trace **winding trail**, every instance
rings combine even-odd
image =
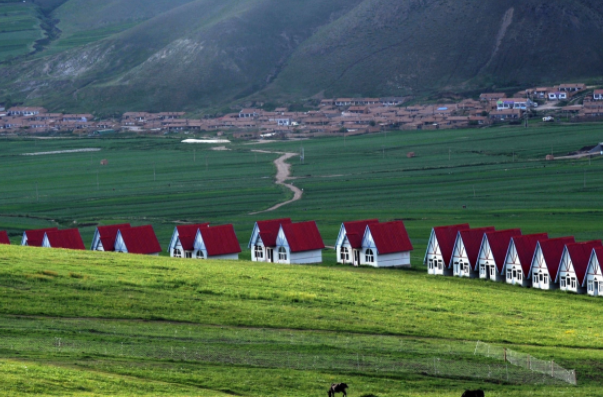
[[[250,213],[250,215],[254,215],[267,212],[270,212],[301,199],[303,194],[302,190],[295,186],[285,182],[290,179],[290,172],[291,164],[286,163],[286,161],[298,155],[297,153],[291,153],[273,152],[261,150],[252,150],[252,152],[278,154],[282,154],[282,156],[273,161],[277,168],[276,181],[275,183],[286,187],[294,193],[294,197],[290,200],[278,204],[266,210]]]

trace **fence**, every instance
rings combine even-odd
[[[513,350],[492,345],[478,341],[476,345],[474,354],[505,361],[515,366],[527,369],[533,372],[554,378],[573,385],[577,385],[576,373],[575,370],[568,370],[556,364],[553,360],[549,361],[541,360],[525,353],[520,353]]]

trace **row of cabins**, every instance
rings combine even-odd
[[[375,219],[343,223],[337,239],[336,247],[338,263],[379,267],[410,267],[410,253],[413,247],[402,221],[384,222]],[[252,261],[289,264],[309,264],[322,262],[322,252],[325,246],[315,221],[293,223],[290,218],[283,218],[256,222],[248,245]],[[201,224],[175,226],[168,248],[169,256],[177,258],[238,260],[241,249],[232,225],[211,226],[207,223]],[[162,250],[151,225],[132,227],[129,223],[98,227],[94,234],[90,250],[150,255],[158,255]],[[78,229],[59,230],[55,228],[24,231],[20,245],[38,247],[84,250],[85,247]],[[5,231],[0,232],[0,243],[11,244]]]
[[[493,227],[472,228],[467,224],[433,227],[429,240],[424,262],[428,269],[428,274],[435,275],[477,278],[527,287],[549,290],[557,289],[596,296],[603,295],[603,274],[602,270],[603,246],[600,240],[577,242],[571,237],[549,238],[547,233],[523,235],[520,229],[497,230]]]

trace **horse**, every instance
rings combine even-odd
[[[466,390],[462,395],[462,397],[484,397],[485,395],[483,390]]]
[[[347,397],[346,389],[349,387],[346,383],[339,383],[335,384],[332,384],[328,392],[328,397],[335,397],[336,392],[337,393],[343,393],[343,397]]]

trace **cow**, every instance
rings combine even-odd
[[[483,390],[466,390],[462,395],[462,397],[484,397],[485,395]]]
[[[332,384],[328,392],[328,397],[335,397],[336,392],[337,393],[343,393],[343,397],[347,397],[346,389],[349,387],[346,383],[339,383],[335,384]]]

